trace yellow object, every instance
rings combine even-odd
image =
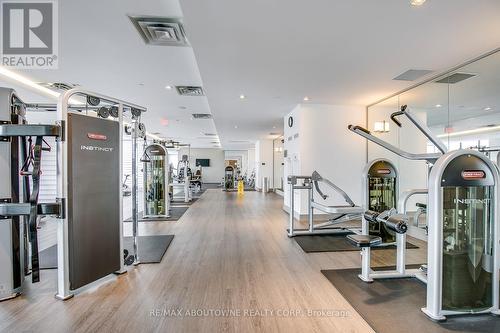
[[[238,182],[238,186],[237,188],[238,190],[238,194],[243,194],[244,192],[244,184],[243,180],[239,180]]]

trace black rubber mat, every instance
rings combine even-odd
[[[138,212],[139,218],[139,222],[163,222],[161,221],[167,222],[178,221],[182,216],[188,209],[190,207],[178,207],[172,206],[170,210],[170,215],[172,215],[168,218],[159,217],[149,218],[144,218],[143,216],[143,212]],[[132,218],[127,218],[129,219],[124,220],[124,222],[132,222]]]
[[[138,242],[139,258],[142,263],[160,263],[166,251],[170,245],[175,235],[155,235],[153,236],[138,236]],[[54,245],[40,252],[39,256],[40,260],[40,269],[57,269],[57,245]],[[124,237],[123,247],[129,251],[129,255],[133,253],[133,237]]]
[[[160,263],[166,251],[170,245],[175,235],[155,235],[153,236],[138,236],[138,251],[139,259],[141,263]],[[133,253],[133,237],[124,237],[124,249],[128,250],[130,255]]]
[[[420,309],[425,306],[426,298],[426,285],[416,279],[395,279],[377,280],[372,283],[365,283],[356,276],[360,273],[360,269],[347,269],[345,270],[327,270],[321,271],[324,275],[353,307],[377,333],[424,333],[462,332],[487,333],[500,332],[500,318],[490,315],[449,316],[446,321],[437,323],[429,319]]]
[[[40,269],[57,269],[57,245],[54,245],[50,247],[39,252]]]
[[[359,251],[360,249],[347,240],[346,235],[353,234],[349,232],[345,232],[345,233],[325,235],[310,235],[294,236],[293,238],[306,253],[323,252],[330,252],[353,251]],[[390,246],[380,247],[372,247],[372,250],[379,250],[396,249],[395,244]],[[407,249],[417,249],[417,246],[407,241],[406,246]]]

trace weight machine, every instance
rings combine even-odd
[[[441,152],[440,157],[433,154],[413,154],[405,152],[374,136],[367,130],[357,126],[349,126],[350,130],[383,147],[403,157],[431,161],[433,165],[429,178],[428,201],[428,241],[427,264],[426,269],[406,270],[405,263],[404,226],[398,233],[397,260],[396,271],[372,272],[369,264],[370,248],[381,241],[380,237],[367,235],[351,235],[347,237],[362,249],[362,271],[360,278],[368,282],[376,278],[403,278],[414,277],[427,284],[426,306],[421,309],[432,320],[444,320],[449,315],[490,313],[500,315],[499,305],[500,233],[498,207],[498,201],[500,197],[498,168],[482,153],[468,149],[464,149],[448,152],[442,143],[432,134],[428,128],[403,106],[401,110],[390,116],[393,120],[400,115],[404,115],[420,129]],[[366,220],[388,221],[390,218],[374,214],[368,211],[363,215]],[[407,216],[397,215],[399,225],[407,225]],[[399,203],[406,204],[406,198]],[[402,205],[398,210],[405,211]],[[406,196],[413,195],[411,191]]]
[[[29,225],[31,249],[32,282],[39,282],[39,268],[36,235],[36,219],[38,215],[54,215],[57,220],[57,298],[63,300],[69,299],[83,287],[111,273],[125,273],[123,257],[122,202],[122,158],[123,116],[125,112],[132,114],[133,124],[137,134],[138,119],[145,109],[133,104],[77,88],[66,91],[60,96],[57,106],[57,121],[55,125],[27,125],[24,119],[25,108],[53,110],[55,106],[44,104],[25,104],[20,101],[13,90],[3,88],[0,92],[3,105],[0,132],[2,139],[1,161],[6,167],[1,169],[5,176],[0,178],[9,180],[13,187],[7,190],[0,206],[0,216],[6,221],[0,221],[1,228],[7,228],[1,232],[0,245],[8,249],[6,257],[1,258],[2,267],[11,267],[2,271],[0,285],[9,286],[2,291],[2,298],[14,297],[21,292],[24,279],[24,266],[19,264],[23,257],[22,230],[24,223]],[[41,154],[45,149],[42,139],[47,136],[56,137],[57,165],[57,196],[55,204],[38,204]],[[137,222],[134,226],[134,256],[137,261]],[[21,180],[18,176],[27,176],[32,178],[33,187],[28,198],[28,179]],[[132,195],[137,194],[136,179],[132,173]],[[28,148],[29,137],[35,137],[35,143]],[[82,98],[86,99],[84,104],[73,104]],[[25,163],[20,163],[23,156],[28,156]]]
[[[147,146],[144,151],[141,161],[143,164],[144,200],[144,219],[151,218],[166,218],[170,217],[170,209],[169,205],[170,201],[169,192],[169,168],[168,151],[162,144],[154,143]]]
[[[357,226],[338,226],[343,223],[361,220],[363,212],[368,209],[380,212],[384,210],[395,208],[398,190],[398,175],[397,168],[387,159],[376,159],[367,164],[363,172],[363,193],[364,201],[363,206],[357,206],[346,192],[327,179],[322,177],[316,170],[309,176],[289,176],[288,181],[290,192],[290,209],[288,235],[290,237],[301,235],[330,234],[352,232],[360,234],[370,232],[368,233],[382,237],[384,246],[392,245],[395,241],[394,237],[383,223],[368,223],[362,221],[361,228]],[[296,229],[294,216],[295,206],[294,194],[296,190],[307,190],[308,218],[308,230],[303,230]],[[329,196],[323,193],[320,184],[325,185],[344,199],[346,205],[326,205],[319,202],[315,199],[314,193],[317,192],[322,200],[326,200]],[[314,224],[314,210],[318,210],[332,216],[327,222]]]
[[[192,193],[190,184],[191,182],[192,172],[189,163],[189,155],[183,155],[177,166],[177,173],[176,182],[172,182],[173,194],[173,198],[176,198],[176,189],[180,190],[183,199],[185,203],[192,201]]]

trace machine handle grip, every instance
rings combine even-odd
[[[401,123],[396,117],[404,114],[407,107],[407,105],[402,105],[400,111],[399,111],[392,113],[390,117],[393,122],[399,127],[402,127],[402,125]]]
[[[349,125],[348,128],[350,130],[356,132],[354,131],[359,130],[367,134],[371,134],[370,131],[360,126],[356,125]]]

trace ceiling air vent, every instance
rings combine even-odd
[[[177,18],[167,17],[132,16],[131,16],[128,16],[138,31],[145,43],[151,45],[174,46],[189,46],[181,19]]]
[[[212,115],[211,114],[197,113],[196,114],[192,114],[192,117],[195,119],[212,119]]]
[[[196,86],[176,86],[176,88],[179,94],[183,96],[204,96],[204,93],[202,87]]]
[[[217,134],[211,133],[202,133],[206,136],[217,136]]]
[[[394,78],[392,79],[394,80],[407,81],[414,81],[424,76],[433,72],[432,70],[422,70],[410,69]]]
[[[476,76],[476,74],[464,73],[455,73],[450,75],[436,81],[434,82],[439,83],[454,84],[465,80],[470,78]]]

